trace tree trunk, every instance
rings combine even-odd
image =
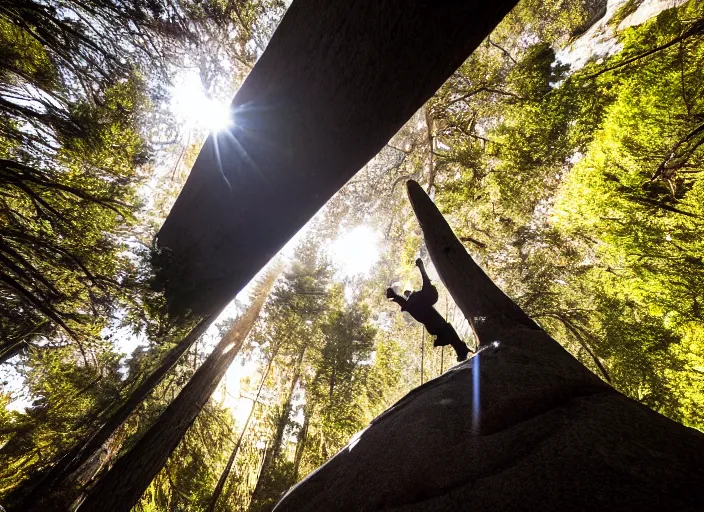
[[[210,312],[233,297],[271,257],[323,206],[328,199],[377,153],[475,49],[517,1],[448,0],[440,4],[416,0],[364,0],[341,2],[322,0],[294,0],[267,47],[233,100],[234,124],[227,132],[209,136],[179,197],[159,233],[157,243],[172,255],[174,264],[163,275],[170,307],[176,311],[189,308],[196,312]]]
[[[306,403],[303,414],[304,414],[304,421],[299,436],[294,459],[294,463],[292,477],[292,482],[294,483],[298,481],[300,466],[305,448],[306,446],[310,417],[313,411],[313,403]]]
[[[462,310],[477,328],[482,347],[473,358],[417,388],[372,422],[359,438],[290,491],[277,505],[276,512],[331,510],[374,510],[455,511],[538,510],[549,511],[580,510],[702,510],[704,503],[704,434],[671,421],[621,394],[595,376],[536,325],[483,273],[457,240],[437,209],[416,183],[409,183],[409,194],[436,269]]]
[[[284,435],[291,411],[291,406],[293,399],[294,392],[300,378],[301,366],[306,350],[305,345],[301,350],[297,359],[289,391],[278,420],[276,431],[270,447],[265,456],[257,483],[252,493],[251,504],[256,504],[261,500],[264,487],[270,476],[270,471],[277,460],[280,453]]]
[[[272,271],[261,286],[251,306],[223,337],[216,347],[179,394],[132,449],[117,461],[113,468],[103,475],[89,493],[85,501],[80,507],[81,512],[127,512],[135,505],[152,480],[161,469],[216,388],[225,373],[238,353],[241,346],[257,319],[261,310],[276,279],[278,272]]]
[[[61,458],[31,490],[22,490],[26,498],[16,506],[16,510],[30,511],[63,510],[66,506],[64,499],[71,493],[66,491],[72,486],[77,472],[102,449],[103,445],[112,437],[142,402],[164,378],[180,358],[207,329],[217,314],[203,318],[189,334],[169,351],[156,369],[138,386],[121,406],[111,414],[102,426],[84,442],[76,446],[67,454]]]
[[[310,392],[306,392],[306,401],[303,412],[304,416],[304,422],[297,443],[292,476],[292,483],[298,482],[300,466],[305,448],[307,443],[308,433],[310,418],[314,413],[315,408],[315,404],[311,395],[319,380],[320,374],[317,371],[309,386]]]
[[[268,363],[259,386],[251,409],[245,422],[235,445],[227,461],[226,466],[220,476],[209,503],[208,512],[215,512],[217,503],[221,495],[228,477],[238,453],[243,439],[258,402],[262,390],[271,368],[276,354],[274,352]]]

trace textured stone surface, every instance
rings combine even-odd
[[[593,510],[598,511],[630,510],[704,511],[704,434],[674,422],[621,395],[590,372],[541,329],[492,282],[461,245],[442,215],[416,182],[408,182],[409,199],[420,224],[429,253],[442,280],[476,332],[483,349],[475,357],[418,388],[380,416],[349,446],[295,487],[276,506],[278,512],[406,510],[413,511]]]
[[[159,233],[157,246],[168,251],[168,263],[162,275],[171,309],[210,312],[231,299],[324,204],[335,192],[372,158],[472,52],[515,4],[517,0],[447,0],[440,3],[417,0],[294,0],[265,51],[233,100],[236,121],[230,131],[208,138],[183,189]]]
[[[417,388],[374,421],[359,438],[289,492],[274,510],[281,511],[387,510],[445,511],[450,510],[704,510],[704,435],[680,425],[619,394],[588,371],[544,333],[522,327],[505,333],[497,348],[491,344],[476,357],[457,366],[444,375]],[[479,408],[474,404],[475,387],[479,387]]]

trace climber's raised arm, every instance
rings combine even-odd
[[[421,273],[423,284],[422,286],[423,288],[432,286],[431,282],[426,272],[423,262],[421,258],[418,258],[415,263]]]

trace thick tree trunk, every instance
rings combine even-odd
[[[38,483],[26,494],[26,498],[12,509],[26,511],[66,510],[65,500],[71,493],[66,491],[73,485],[75,477],[82,467],[96,455],[150,393],[158,386],[180,358],[207,329],[217,314],[205,318],[182,340],[169,351],[158,366],[132,393],[122,405],[110,415],[103,425],[89,438],[83,443],[77,446],[59,460]]]
[[[704,435],[660,415],[619,393],[595,376],[536,325],[485,275],[457,241],[445,220],[417,184],[409,183],[409,194],[436,269],[465,315],[474,322],[483,346],[473,358],[416,389],[372,422],[362,435],[317,471],[290,490],[277,506],[276,511],[401,510],[425,511],[568,510],[704,510]]]
[[[178,311],[188,308],[198,312],[210,312],[234,296],[273,255],[310,219],[344,183],[371,159],[471,53],[515,4],[517,0],[447,0],[439,3],[416,0],[360,0],[336,2],[325,0],[294,0],[268,46],[232,102],[235,123],[228,133],[212,134],[203,147],[185,186],[158,235],[158,246],[168,249],[172,263],[163,276],[171,309]]]
[[[131,450],[118,460],[112,468],[100,478],[96,485],[91,489],[85,501],[78,509],[82,512],[127,512],[135,505],[149,484],[163,466],[214,391],[235,357],[258,317],[261,310],[277,277],[278,272],[271,272],[259,290],[255,299],[247,311],[223,337],[216,347],[175,399]]]

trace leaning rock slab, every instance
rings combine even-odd
[[[416,389],[384,413],[331,460],[290,490],[274,509],[278,512],[404,510],[414,511],[581,510],[704,510],[704,435],[661,416],[603,383],[543,332],[521,327],[504,333],[504,339],[487,347],[472,359]]]

